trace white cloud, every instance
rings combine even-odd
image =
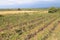
[[[51,2],[55,0],[0,0],[0,5],[9,5],[20,4],[20,5],[25,4],[29,4],[37,2]]]

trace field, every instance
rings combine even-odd
[[[0,11],[0,40],[60,40],[60,12],[52,13],[48,13],[48,11]]]
[[[48,13],[48,11],[45,11],[42,10],[38,11],[0,11],[0,14],[4,15],[9,14],[16,14],[23,13],[21,14],[27,13],[31,14],[32,13]]]

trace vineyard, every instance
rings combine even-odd
[[[0,17],[0,40],[60,40],[60,14],[58,13],[44,13],[36,12],[38,13],[33,13],[31,14],[27,13],[21,14],[23,13],[19,14],[9,14],[11,15],[7,14]]]

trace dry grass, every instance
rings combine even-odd
[[[4,15],[5,14],[14,14],[23,13],[27,12],[25,13],[39,13],[37,12],[42,13],[48,13],[48,11],[0,11],[0,14]]]

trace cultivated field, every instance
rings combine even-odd
[[[48,11],[0,11],[0,14],[3,14],[1,15],[0,16],[0,40],[60,40],[60,13],[59,12],[53,13],[48,13]],[[30,14],[31,14],[31,15],[30,16]]]

